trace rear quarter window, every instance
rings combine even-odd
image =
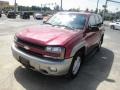
[[[96,22],[96,26],[98,24],[100,24],[100,20],[98,16],[99,15],[95,15]]]
[[[99,22],[102,23],[103,22],[103,18],[99,15],[98,14]]]
[[[93,26],[97,24],[96,23],[95,16],[93,15],[92,14],[89,18],[89,23],[88,21],[89,26]]]

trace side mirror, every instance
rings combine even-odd
[[[88,28],[90,32],[99,31],[99,28],[96,26],[89,26]]]

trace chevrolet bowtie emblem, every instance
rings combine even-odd
[[[24,46],[24,49],[29,50],[30,48],[28,46]]]

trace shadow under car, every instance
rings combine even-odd
[[[82,66],[78,75],[74,80],[68,80],[63,77],[57,77],[47,76],[43,75],[38,72],[37,72],[20,67],[17,68],[14,73],[15,77],[18,82],[19,83],[27,90],[96,90],[96,89],[101,82],[105,80],[114,82],[116,81],[112,80],[107,79],[107,78],[109,74],[110,73],[114,58],[114,53],[111,51],[107,49],[102,47],[100,51],[101,52],[96,53],[95,55],[88,58],[87,58]]]

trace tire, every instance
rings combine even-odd
[[[103,41],[103,35],[102,38],[101,38],[97,47],[97,52],[99,52],[101,48]]]
[[[112,24],[111,29],[115,30],[115,26],[113,25]]]
[[[70,79],[74,79],[78,74],[81,66],[82,60],[82,54],[78,53],[73,57],[73,58],[69,71],[67,75],[67,78]]]

